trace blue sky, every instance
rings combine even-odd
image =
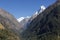
[[[0,0],[0,8],[2,8],[8,12],[15,16],[15,18],[24,17],[28,16],[32,16],[35,12],[35,11],[39,10],[41,5],[45,5],[43,6],[47,7],[56,1],[57,0]]]

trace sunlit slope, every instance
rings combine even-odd
[[[5,29],[3,25],[0,23],[0,29]]]
[[[18,36],[10,31],[9,31],[5,29],[0,29],[0,40],[20,40]]]

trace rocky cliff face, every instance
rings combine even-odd
[[[41,13],[35,18],[34,18],[28,27],[22,34],[23,40],[60,40],[60,2],[58,1],[52,5],[49,6],[46,10]]]
[[[1,17],[4,17],[2,18],[1,21],[3,18],[5,18],[6,20],[5,20],[8,25],[9,22],[12,22],[10,24],[13,24],[11,26],[11,28],[14,27],[17,29],[21,26],[19,24],[17,21],[14,17],[14,16],[2,9],[0,9],[0,15],[1,15]],[[8,22],[9,21],[9,22]],[[14,25],[13,25],[14,24]]]
[[[24,18],[20,23],[19,21],[20,25],[21,29],[20,27],[20,33],[22,33],[26,28],[28,24],[28,20],[31,18],[26,18],[28,17]]]
[[[0,38],[1,40],[5,39],[4,40],[6,39],[7,40],[20,40],[20,36],[19,32],[20,26],[16,19],[10,14],[2,9],[0,9],[0,35],[1,33]]]

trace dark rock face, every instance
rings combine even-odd
[[[57,2],[47,8],[46,10],[41,13],[32,21],[28,27],[22,34],[23,40],[60,40],[60,2]]]

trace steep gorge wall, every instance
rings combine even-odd
[[[0,40],[20,40],[20,30],[19,32],[20,27],[19,23],[17,21],[12,15],[5,11],[1,9],[0,10]]]
[[[37,16],[30,24],[26,30],[22,33],[23,40],[60,40],[60,2],[58,0],[57,2],[50,6],[44,11]]]

